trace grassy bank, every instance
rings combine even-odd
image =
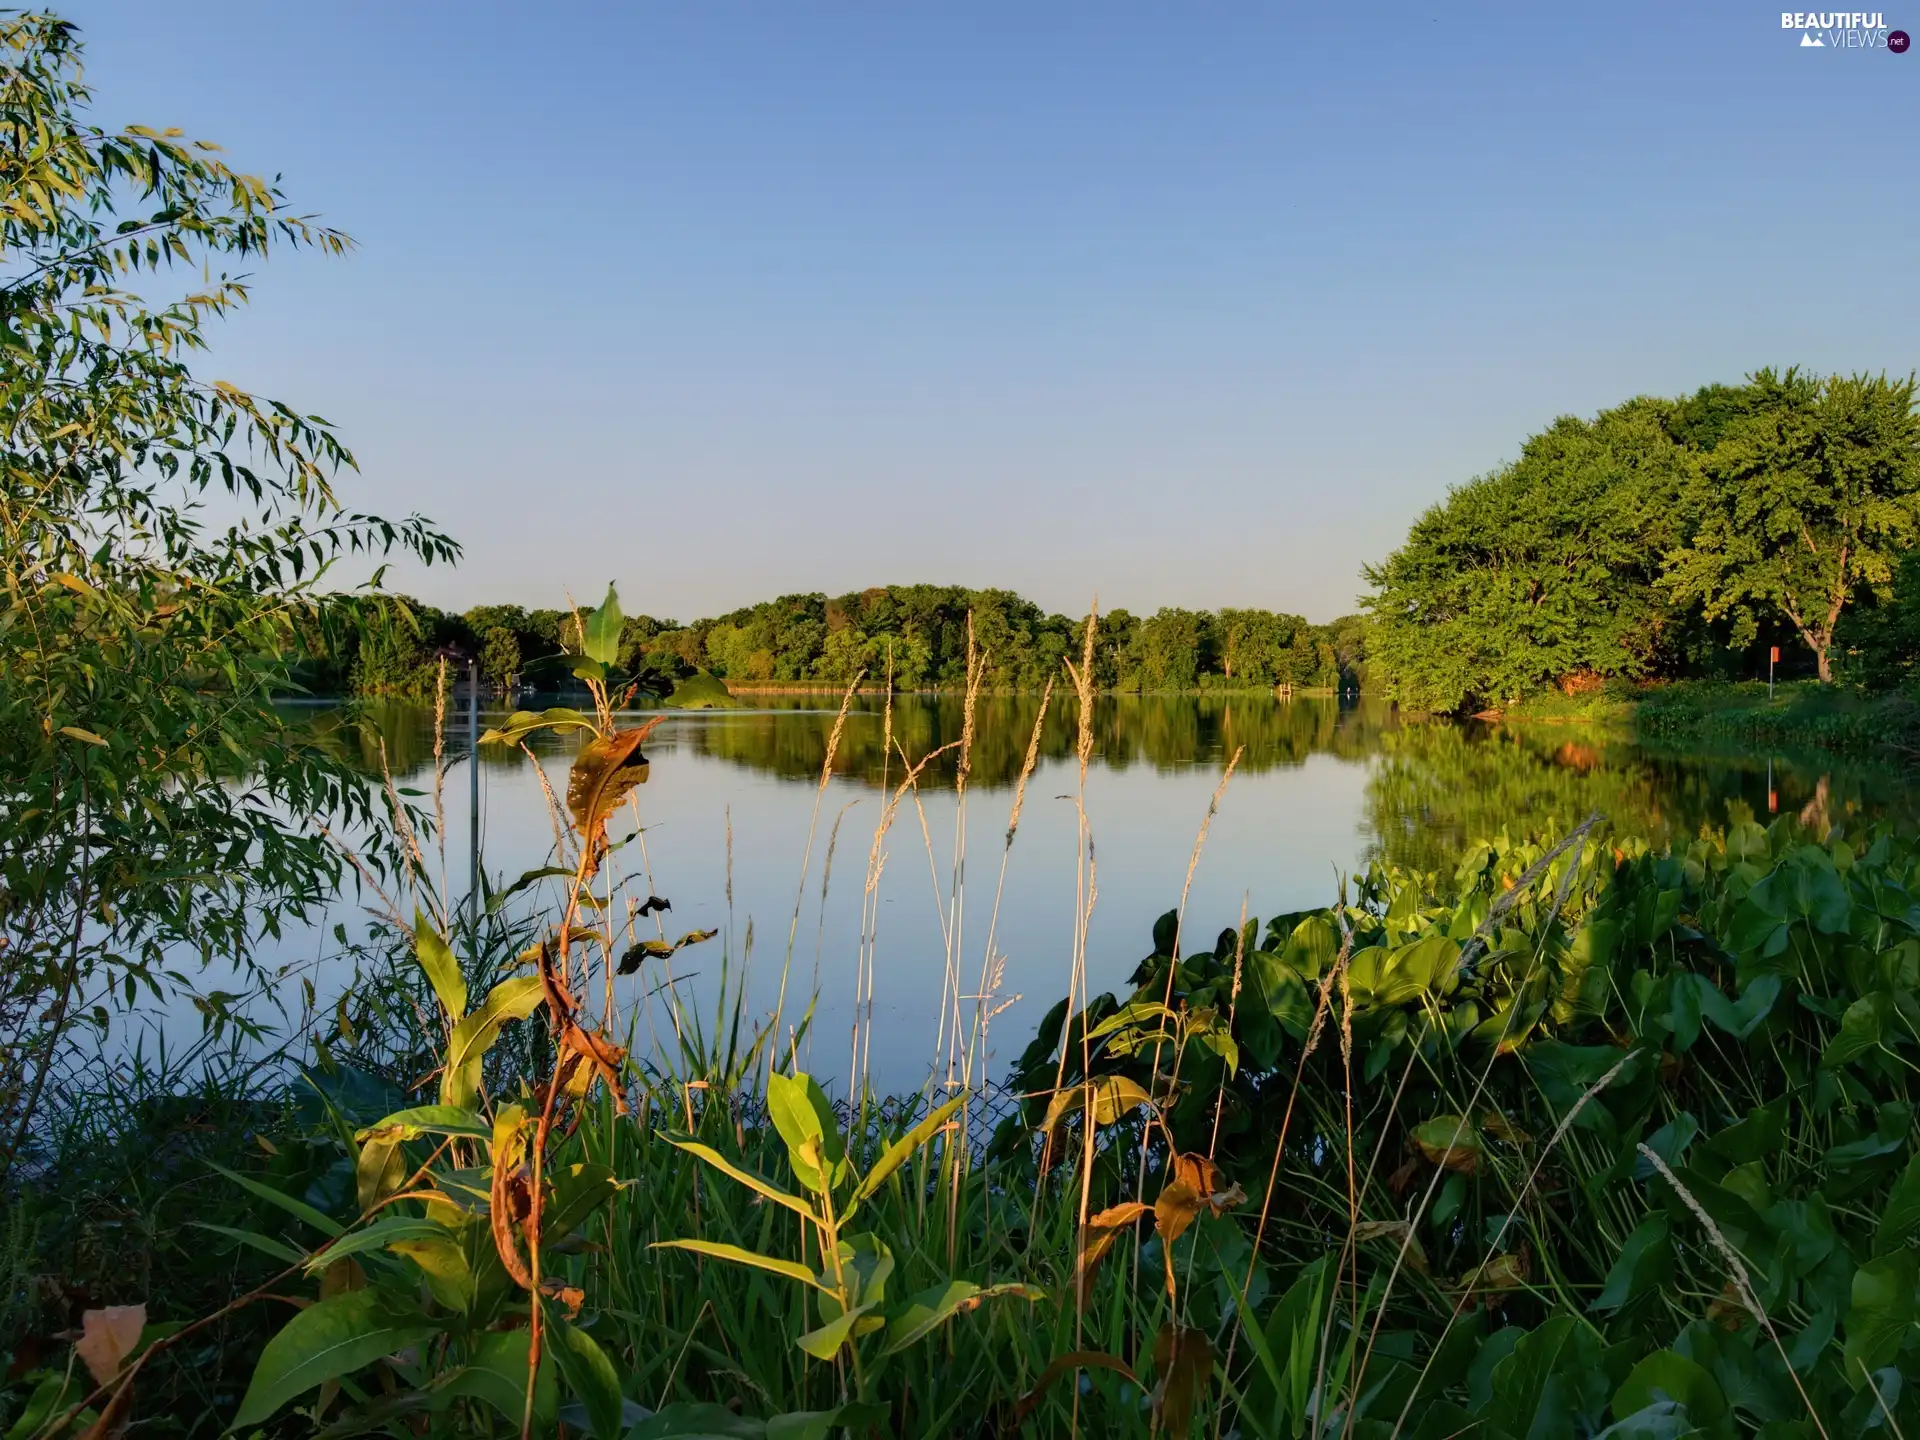
[[[1589,723],[1630,728],[1638,736],[1668,742],[1708,742],[1764,749],[1820,749],[1853,754],[1920,754],[1920,704],[1907,690],[1870,694],[1846,687],[1804,682],[1777,685],[1770,697],[1765,683],[1720,684],[1680,682],[1650,687],[1610,686],[1588,695],[1568,696],[1555,692],[1527,700],[1498,713],[1501,720],[1522,723]]]

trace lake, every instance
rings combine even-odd
[[[986,1072],[998,1076],[1069,982],[1076,908],[1075,717],[1071,702],[1050,707],[995,916],[994,899],[1016,783],[1038,711],[1038,696],[981,697],[965,798],[965,875],[955,902],[956,752],[937,758],[893,815],[870,908],[865,887],[876,826],[903,766],[961,738],[964,715],[958,696],[896,696],[889,722],[879,697],[861,697],[848,717],[808,844],[837,698],[779,697],[780,708],[668,713],[646,746],[651,774],[635,794],[642,837],[609,861],[671,904],[665,935],[710,928],[719,935],[623,982],[618,998],[643,1052],[669,1030],[663,989],[710,1016],[724,967],[734,983],[744,967],[748,1014],[771,1012],[791,946],[789,1018],[818,986],[816,1018],[800,1058],[824,1078],[845,1080],[850,1065],[864,910],[871,930],[873,1020],[863,1054],[878,1089],[917,1089],[943,1043],[948,953],[958,955],[961,995],[977,994],[991,925],[995,958],[1005,957]],[[1096,898],[1088,934],[1088,975],[1095,990],[1121,986],[1150,945],[1153,919],[1179,904],[1197,835],[1230,757],[1241,754],[1191,879],[1185,948],[1210,945],[1223,926],[1333,901],[1341,876],[1374,861],[1450,870],[1466,842],[1500,832],[1566,828],[1597,809],[1623,830],[1668,840],[1740,818],[1803,810],[1849,828],[1920,814],[1912,781],[1899,771],[1809,756],[1661,751],[1582,727],[1403,723],[1382,704],[1244,697],[1112,697],[1098,701],[1085,803],[1096,856]],[[539,773],[522,752],[486,745],[478,768],[483,867],[496,883],[552,862],[554,834]],[[386,704],[314,714],[312,725],[377,768],[381,744],[398,782],[417,790],[431,786],[432,711]],[[464,890],[469,812],[463,715],[451,721],[446,810],[453,889]],[[574,743],[545,737],[535,748],[548,785],[563,796]],[[327,941],[321,929],[281,941],[277,959],[322,962]],[[343,901],[327,922],[363,920],[357,901]],[[506,712],[482,711],[483,728]]]

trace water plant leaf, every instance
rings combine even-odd
[[[414,935],[414,951],[416,960],[426,975],[450,1022],[456,1022],[466,1014],[468,993],[459,963],[448,944],[423,911],[417,908]]]
[[[664,1137],[668,1142],[684,1152],[693,1155],[724,1174],[771,1200],[811,1220],[814,1214],[805,1202],[783,1190],[764,1178],[732,1163],[711,1147],[690,1138],[670,1134]]]
[[[1913,1328],[1916,1317],[1915,1288],[1920,1282],[1920,1251],[1905,1248],[1872,1258],[1853,1272],[1850,1307],[1845,1318],[1844,1369],[1851,1384],[1858,1389],[1870,1374],[1893,1362]]]
[[[938,1107],[903,1136],[891,1144],[868,1172],[853,1193],[850,1204],[857,1205],[873,1195],[886,1180],[919,1149],[941,1130],[965,1102],[965,1097],[959,1097]]]
[[[1607,1275],[1600,1294],[1592,1301],[1589,1308],[1595,1311],[1610,1312],[1673,1278],[1674,1266],[1670,1222],[1665,1213],[1655,1213],[1642,1220],[1628,1236]]]
[[[1893,998],[1888,992],[1878,991],[1853,1001],[1842,1015],[1839,1031],[1824,1049],[1820,1064],[1826,1068],[1836,1068],[1876,1048],[1882,1041],[1893,1011]]]
[[[645,724],[594,738],[580,752],[570,770],[567,797],[568,810],[582,843],[581,875],[591,879],[606,848],[606,823],[612,812],[633,788],[646,780],[650,766],[640,751],[641,743],[661,721],[658,716]]]
[[[512,977],[493,987],[480,1008],[464,1016],[455,1027],[448,1043],[441,1087],[441,1103],[453,1107],[470,1109],[479,1097],[482,1060],[507,1020],[525,1019],[543,1002],[543,987],[539,975]]]
[[[566,1385],[584,1406],[590,1431],[599,1440],[616,1440],[625,1433],[625,1407],[617,1373],[602,1347],[585,1331],[552,1313],[552,1306],[541,1302],[547,1313],[547,1330],[555,1363]]]
[[[356,1132],[355,1140],[362,1143],[374,1139],[413,1140],[430,1133],[455,1137],[488,1138],[491,1133],[490,1127],[478,1113],[465,1107],[441,1104],[414,1107],[388,1115],[381,1120]]]
[[[1616,1390],[1611,1403],[1614,1415],[1620,1421],[1667,1401],[1685,1408],[1687,1420],[1695,1427],[1712,1427],[1728,1414],[1723,1392],[1707,1370],[1694,1361],[1672,1350],[1662,1349],[1639,1361]]]
[[[307,1258],[303,1266],[310,1274],[345,1257],[388,1247],[397,1241],[416,1241],[450,1237],[450,1232],[436,1221],[418,1217],[390,1215],[380,1218],[335,1240],[323,1251]]]
[[[1875,1255],[1885,1255],[1901,1249],[1920,1233],[1920,1155],[1915,1155],[1891,1189],[1875,1229],[1873,1249]]]
[[[827,1293],[832,1293],[808,1267],[798,1263],[759,1254],[734,1244],[696,1239],[670,1239],[651,1243],[650,1249],[674,1249],[707,1256],[781,1275]]]
[[[261,1423],[299,1395],[437,1334],[440,1327],[419,1312],[400,1309],[383,1291],[358,1289],[322,1300],[296,1313],[264,1348],[233,1423],[237,1427]]]
[[[1412,1138],[1422,1153],[1431,1163],[1467,1175],[1476,1174],[1484,1153],[1484,1144],[1470,1120],[1460,1115],[1443,1115],[1424,1122],[1413,1130]]]

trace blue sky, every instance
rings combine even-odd
[[[1920,305],[1913,272],[1920,54],[1802,49],[1763,5],[852,4],[281,4],[75,0],[102,123],[176,124],[225,147],[361,242],[350,259],[276,258],[259,277],[255,306],[223,331],[208,369],[338,422],[363,464],[346,497],[371,509],[432,514],[467,546],[457,571],[397,572],[393,582],[439,605],[591,598],[611,576],[630,610],[687,619],[781,593],[919,580],[1014,587],[1051,608],[1261,605],[1327,619],[1352,608],[1360,576],[1446,488],[1497,465],[1553,416],[1729,379],[1762,364],[1907,372],[1920,362]],[[1887,22],[1920,33],[1920,0],[1896,0]]]

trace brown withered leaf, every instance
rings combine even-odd
[[[591,879],[607,846],[606,825],[612,810],[638,785],[646,781],[649,766],[639,746],[663,717],[656,717],[643,725],[595,738],[582,749],[570,770],[567,797],[569,811],[583,844],[582,874]]]
[[[1173,1436],[1189,1435],[1195,1405],[1209,1384],[1215,1361],[1211,1343],[1205,1331],[1168,1322],[1159,1331],[1154,1341],[1155,1385],[1150,1396],[1157,1428]]]
[[[1392,1193],[1397,1197],[1403,1195],[1419,1174],[1419,1156],[1408,1157],[1403,1164],[1389,1175],[1387,1183]]]
[[[1127,1202],[1097,1213],[1088,1220],[1075,1270],[1075,1291],[1079,1307],[1084,1309],[1090,1298],[1091,1289],[1101,1261],[1125,1229],[1150,1212],[1150,1207],[1140,1202]]]
[[[1722,1292],[1708,1307],[1707,1318],[1716,1325],[1728,1331],[1737,1331],[1754,1318],[1753,1312],[1749,1307],[1739,1288],[1733,1281],[1729,1280],[1723,1286]]]
[[[146,1323],[146,1306],[142,1303],[129,1306],[113,1306],[85,1311],[82,1316],[82,1335],[75,1345],[75,1353],[83,1361],[97,1385],[105,1385],[119,1373],[127,1357],[137,1345]]]

